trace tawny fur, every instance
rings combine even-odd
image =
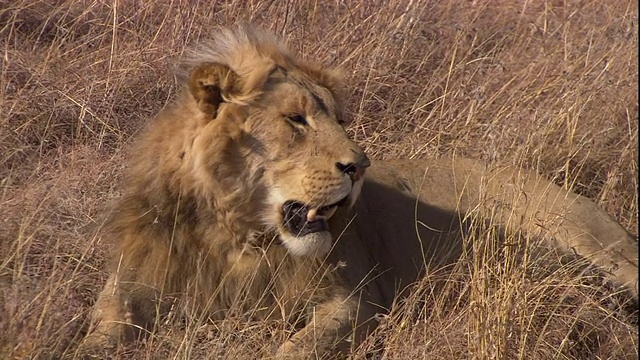
[[[95,306],[90,332],[84,343],[89,347],[107,346],[142,335],[135,328],[152,330],[176,303],[192,316],[205,316],[215,320],[234,314],[254,319],[282,319],[302,326],[279,350],[278,356],[297,358],[348,347],[347,338],[357,341],[376,325],[371,316],[390,307],[399,290],[417,280],[426,267],[454,263],[461,253],[459,240],[442,235],[461,226],[460,220],[470,213],[489,215],[509,232],[518,231],[551,239],[560,250],[572,250],[602,267],[617,284],[626,286],[637,297],[637,243],[624,229],[588,199],[566,192],[541,178],[517,168],[491,168],[465,159],[452,159],[379,162],[370,167],[364,180],[357,176],[350,179],[335,164],[368,164],[365,155],[344,133],[339,74],[293,56],[270,35],[250,28],[219,31],[213,40],[199,47],[187,61],[183,92],[154,121],[138,143],[128,171],[125,196],[115,204],[102,235],[115,244],[108,281]],[[282,227],[282,202],[295,199],[320,208],[347,196],[353,205],[362,185],[363,196],[351,209],[343,208],[330,220],[331,234],[312,234],[301,240]],[[307,123],[302,125],[294,116],[301,115]]]

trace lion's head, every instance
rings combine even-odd
[[[259,218],[262,226],[276,232],[287,249],[294,255],[324,255],[330,250],[331,239],[327,220],[334,214],[338,206],[353,203],[359,192],[364,171],[370,163],[363,151],[350,139],[344,129],[346,121],[338,100],[340,78],[334,71],[324,70],[320,66],[294,58],[271,36],[247,27],[219,32],[216,38],[200,47],[187,63],[189,76],[187,93],[194,121],[191,164],[193,174],[201,184],[211,184],[200,188],[200,192],[214,192],[218,200],[234,192],[243,192],[242,197],[251,209],[244,217]]]

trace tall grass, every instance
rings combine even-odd
[[[399,1],[216,1],[146,2],[123,1],[0,1],[0,316],[0,358],[45,358],[74,357],[75,346],[83,334],[87,313],[105,279],[102,266],[109,246],[94,234],[110,201],[118,196],[129,140],[177,91],[172,68],[186,48],[211,33],[212,27],[246,21],[275,31],[303,56],[345,69],[349,87],[348,111],[353,120],[349,132],[374,159],[439,157],[452,154],[533,169],[566,188],[590,197],[636,235],[638,231],[638,7],[635,1]],[[621,313],[601,289],[538,253],[497,251],[493,227],[480,223],[468,237],[475,251],[447,272],[428,274],[409,296],[383,319],[377,332],[353,353],[356,359],[371,354],[385,358],[575,358],[638,358],[636,319]],[[230,319],[214,326],[170,326],[141,346],[111,354],[116,358],[249,358],[267,356],[284,338],[282,324],[249,324]]]

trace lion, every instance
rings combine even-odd
[[[102,231],[102,237],[114,243],[108,279],[93,308],[90,328],[83,345],[91,348],[112,346],[156,330],[161,319],[181,304],[187,313],[214,321],[236,314],[255,320],[274,319],[292,324],[297,330],[275,353],[280,359],[340,355],[363,339],[376,325],[376,314],[389,309],[411,284],[417,281],[426,269],[454,263],[463,251],[460,237],[471,215],[488,218],[506,233],[520,233],[547,239],[554,248],[583,257],[599,267],[608,279],[637,299],[638,290],[638,249],[636,239],[588,198],[568,192],[535,174],[519,168],[489,166],[469,159],[451,158],[417,160],[371,161],[346,132],[341,73],[295,56],[274,36],[247,25],[220,30],[186,59],[182,90],[173,102],[163,109],[137,142],[125,181],[125,195],[115,203]]]

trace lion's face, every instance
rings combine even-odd
[[[215,117],[212,121],[224,121],[223,117],[233,116],[240,126],[248,164],[253,168],[252,172],[260,174],[260,185],[264,190],[263,208],[259,209],[262,222],[269,228],[276,230],[282,242],[292,254],[303,256],[322,256],[330,250],[332,241],[328,221],[340,205],[353,203],[358,195],[362,184],[365,168],[371,164],[363,151],[349,138],[343,127],[345,122],[332,88],[322,83],[331,75],[314,68],[307,72],[290,64],[286,67],[268,63],[263,68],[259,94],[246,100],[234,102],[232,96],[246,92],[246,84],[243,76],[217,64],[207,66],[207,70],[196,70],[192,75],[191,93],[203,111],[209,111]],[[222,85],[214,86],[215,81]]]
[[[265,172],[264,177],[269,195],[265,218],[269,225],[276,226],[282,240],[291,252],[298,255],[325,254],[330,249],[331,241],[327,220],[334,214],[338,206],[354,200],[359,193],[365,168],[369,165],[369,161],[363,152],[348,136],[343,128],[344,120],[332,93],[299,71],[286,71],[279,69],[270,75],[267,85],[268,90],[257,107],[253,109],[247,121],[250,132],[255,138],[256,146],[263,149]]]

